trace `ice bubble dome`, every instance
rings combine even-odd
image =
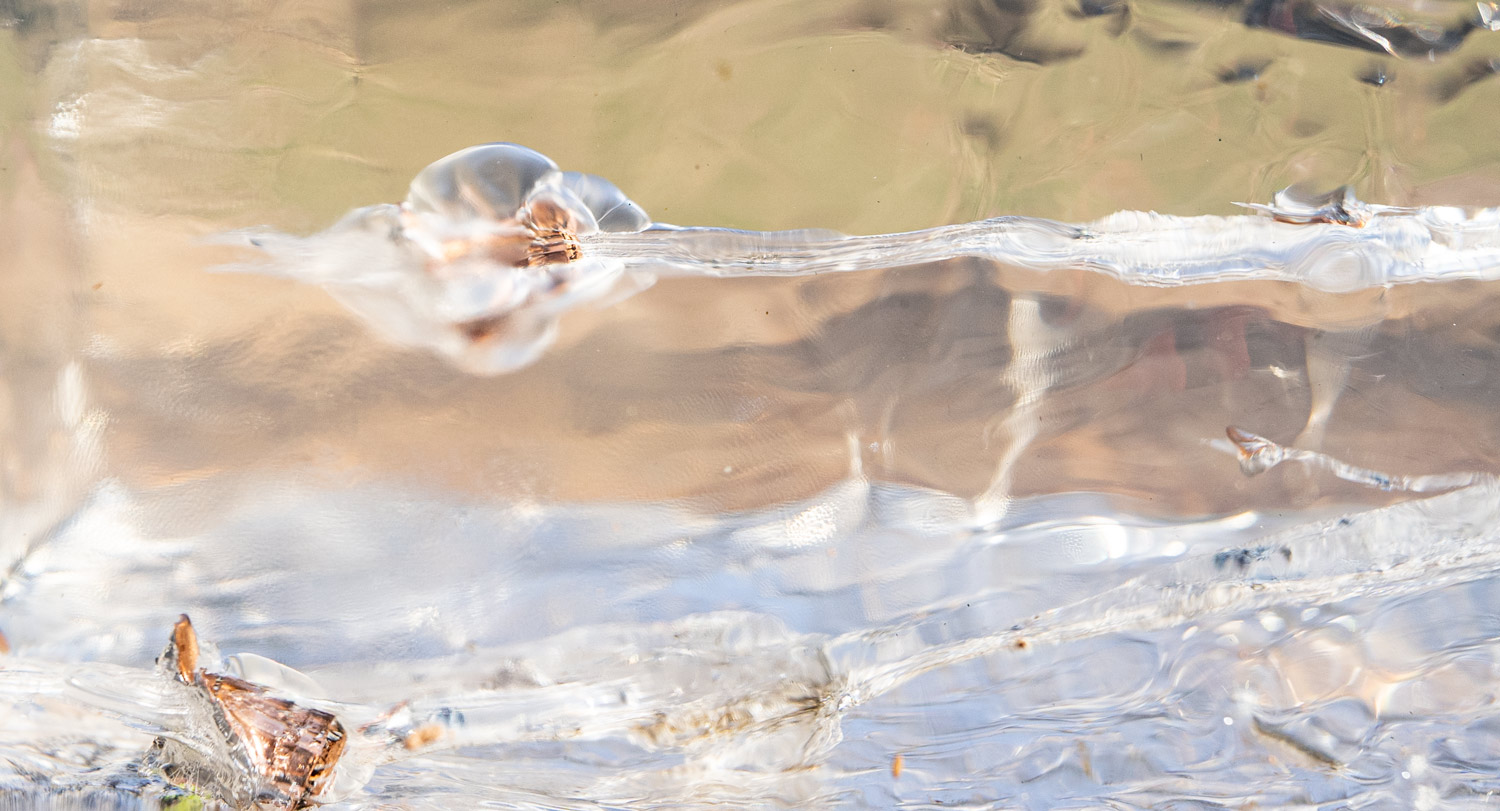
[[[652,276],[627,272],[621,260],[586,256],[580,240],[593,234],[638,232],[651,224],[645,212],[609,182],[593,175],[562,171],[547,156],[513,143],[492,143],[467,148],[432,163],[414,178],[405,202],[357,208],[326,231],[307,237],[251,232],[250,243],[270,256],[271,264],[238,267],[318,283],[382,335],[400,344],[434,351],[474,374],[498,374],[529,365],[556,340],[558,315],[583,304],[634,292],[651,283]]]

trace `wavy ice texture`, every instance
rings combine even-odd
[[[179,379],[164,376],[176,361],[101,353],[57,385],[68,412],[108,414],[115,460],[73,512],[27,550],[3,585],[15,653],[0,661],[0,790],[48,797],[115,787],[137,805],[168,793],[153,741],[205,795],[244,799],[260,785],[197,693],[138,664],[160,649],[170,617],[191,610],[206,634],[255,652],[199,664],[264,687],[270,696],[332,713],[350,735],[327,796],[342,807],[542,807],[1010,805],[1043,808],[1162,804],[1188,796],[1205,804],[1282,806],[1333,797],[1412,807],[1500,790],[1500,754],[1493,748],[1500,489],[1485,468],[1494,400],[1495,309],[1484,285],[1432,285],[1344,297],[1311,294],[1369,282],[1492,278],[1493,212],[1394,208],[1284,194],[1251,216],[1187,218],[1125,213],[1085,228],[1015,218],[880,238],[654,227],[611,186],[561,172],[534,153],[501,144],[463,153],[420,177],[405,205],[366,208],[317,238],[259,235],[285,275],[318,280],[405,343],[438,349],[480,373],[523,365],[543,349],[560,315],[661,276],[768,276],[869,268],[871,277],[762,282],[792,298],[796,330],[656,346],[609,324],[519,385],[467,376],[372,344],[340,321],[254,355],[234,344]],[[253,436],[196,432],[177,414],[266,427]],[[1019,268],[1096,270],[1052,276],[935,259],[1001,255]],[[372,471],[356,483],[323,479],[328,458]],[[548,488],[621,478],[631,486],[597,494]],[[370,406],[402,386],[393,423],[374,420]],[[826,477],[829,436],[847,450]],[[433,412],[450,432],[420,434]],[[442,476],[472,469],[481,485]],[[411,452],[382,462],[380,444]],[[103,422],[75,417],[79,437]]]
[[[997,719],[961,743],[1005,760],[1004,768],[1039,781],[1029,801],[1050,806],[1092,795],[1052,794],[1058,776],[1028,753],[1050,752],[1047,726],[1071,719],[1083,769],[1111,774],[1098,789],[1126,790],[1141,803],[1176,796],[1282,805],[1299,797],[1299,782],[1330,766],[1369,781],[1421,762],[1408,803],[1431,784],[1453,794],[1481,796],[1498,788],[1484,713],[1418,718],[1421,699],[1390,691],[1375,703],[1388,717],[1375,720],[1348,703],[1295,700],[1289,710],[1255,684],[1255,670],[1224,709],[1209,705],[1193,669],[1220,660],[1225,637],[1251,651],[1282,634],[1326,635],[1365,605],[1398,606],[1466,582],[1481,590],[1500,573],[1500,483],[1488,473],[1426,481],[1378,472],[1232,428],[1220,449],[1238,457],[1247,476],[1284,464],[1303,464],[1367,486],[1447,494],[1267,534],[1252,546],[1222,546],[1232,527],[1203,528],[1213,539],[1178,557],[1081,574],[1037,612],[1003,585],[930,604],[878,626],[839,634],[793,633],[772,616],[724,611],[650,625],[596,625],[518,646],[331,676],[360,692],[329,701],[310,678],[252,654],[223,659],[208,645],[196,666],[254,681],[281,698],[309,702],[337,716],[351,735],[328,797],[360,807],[367,788],[427,769],[491,786],[485,798],[527,805],[538,801],[520,771],[561,745],[579,762],[626,762],[624,769],[545,769],[530,780],[552,808],[634,804],[645,793],[657,802],[796,805],[835,799],[859,776],[829,758],[860,728],[939,741],[912,759],[944,757],[941,730],[949,713]],[[98,749],[80,781],[111,763],[119,785],[130,786],[130,732],[166,740],[203,795],[245,797],[263,776],[248,773],[199,695],[176,680],[171,645],[155,672],[95,664],[0,669],[0,705],[23,720],[38,715],[90,720]],[[1268,779],[1256,749],[1235,749],[1209,773],[1158,774],[1153,763],[1181,761],[1195,740],[1219,747],[1237,721],[1244,730],[1314,764],[1294,767],[1290,782]],[[935,675],[971,664],[985,669],[1008,703],[996,709],[983,706],[988,692],[945,697],[929,706],[890,701]],[[1170,662],[1141,669],[1118,639],[1180,646]],[[1166,733],[1131,737],[1123,760],[1109,755],[1111,728],[1154,720],[1168,725]],[[1081,680],[1075,658],[1108,641],[1094,675]],[[412,807],[442,809],[448,789],[438,780]],[[1054,677],[1070,682],[1070,695],[1049,701]],[[927,787],[940,798],[958,799],[940,781]],[[1068,750],[1043,755],[1065,764],[1075,755]]]
[[[162,735],[214,770],[206,790],[231,798],[252,784],[189,689],[150,668],[180,611],[233,657],[205,653],[200,664],[337,715],[351,735],[331,810],[472,808],[1486,807],[1500,787],[1500,576],[1493,473],[1500,469],[1500,284],[1457,281],[1328,294],[1296,280],[1147,287],[1078,268],[1041,273],[975,258],[812,277],[794,251],[765,278],[715,279],[756,269],[758,246],[801,246],[823,263],[865,261],[872,240],[656,229],[576,236],[495,212],[477,166],[448,166],[410,205],[377,207],[330,243],[276,237],[291,270],[359,280],[339,290],[417,351],[383,340],[316,286],[200,272],[225,254],[189,244],[204,227],[294,222],[404,195],[385,184],[500,125],[555,154],[582,155],[663,218],[701,224],[838,223],[849,233],[879,233],[1013,212],[1081,223],[1121,209],[1220,214],[1277,239],[1361,240],[1423,212],[1270,196],[1286,183],[1351,184],[1375,202],[1497,204],[1495,4],[1097,0],[782,3],[560,4],[229,4],[213,15],[166,3],[60,4],[7,4],[7,148],[0,326],[0,688],[0,807],[178,808],[147,754]],[[1250,239],[1220,243],[1221,220],[1132,217],[1105,235],[1120,245],[1249,260],[1290,250]],[[625,256],[614,285],[549,288],[614,242]],[[1041,251],[1100,249],[1023,219],[991,227]],[[563,337],[520,375],[470,376],[441,355],[484,373],[525,363],[558,323]],[[519,313],[485,286],[490,267],[523,289]],[[589,311],[655,277],[674,275],[624,306]],[[499,149],[560,189],[550,164]],[[937,239],[904,255],[943,256],[961,244]],[[576,190],[540,212],[589,208]],[[1270,203],[1270,211],[1220,210],[1232,199]],[[457,312],[428,312],[451,286]],[[463,328],[464,307],[498,318]]]
[[[580,305],[607,303],[649,286],[659,276],[789,276],[862,271],[975,257],[1039,272],[1084,268],[1133,284],[1164,287],[1241,280],[1289,281],[1334,294],[1401,283],[1500,279],[1500,208],[1396,207],[1362,203],[1347,188],[1320,198],[1284,191],[1270,204],[1245,204],[1260,216],[1182,217],[1146,212],[1121,212],[1084,226],[1016,216],[891,235],[850,237],[823,231],[757,232],[652,224],[644,211],[603,178],[559,170],[550,159],[525,147],[503,143],[471,147],[432,163],[414,179],[405,203],[358,208],[328,230],[305,238],[267,232],[243,235],[270,260],[238,268],[320,284],[377,330],[402,344],[435,350],[474,374],[499,374],[531,364],[556,340],[560,316]]]

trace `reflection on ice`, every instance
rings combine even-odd
[[[1250,205],[1265,217],[1177,217],[1125,211],[1088,225],[1069,225],[1022,217],[1006,217],[903,234],[857,237],[802,231],[763,233],[657,225],[613,186],[598,177],[561,172],[543,155],[513,144],[491,144],[460,151],[422,170],[402,206],[378,205],[356,210],[325,232],[304,238],[266,232],[248,236],[249,244],[267,253],[268,263],[240,267],[321,284],[381,332],[404,344],[437,350],[476,374],[506,372],[531,363],[555,340],[559,316],[573,308],[630,294],[660,276],[803,275],[888,268],[972,257],[1041,272],[1083,267],[1136,285],[1175,286],[1239,280],[1292,281],[1321,291],[1346,292],[1403,283],[1500,277],[1500,209],[1404,208],[1362,203],[1347,190],[1311,199],[1284,192],[1272,205]]]
[[[1398,9],[1312,0],[1253,0],[1245,5],[1244,21],[1247,26],[1272,29],[1300,38],[1359,48],[1387,55],[1434,59],[1455,50],[1475,31],[1495,30],[1496,4],[1491,0],[1482,0],[1473,4],[1454,4],[1465,12],[1459,17],[1421,16],[1410,12],[1449,12],[1450,7]]]
[[[1198,792],[1206,798],[1285,802],[1274,781],[1260,780],[1263,793],[1247,799],[1233,776],[1255,774],[1264,758],[1221,737],[1247,733],[1306,757],[1311,768],[1350,769],[1350,780],[1382,779],[1379,757],[1423,757],[1444,790],[1482,793],[1495,788],[1493,778],[1464,765],[1491,757],[1472,748],[1486,717],[1481,707],[1418,711],[1402,685],[1445,661],[1419,664],[1431,648],[1407,629],[1395,632],[1412,651],[1381,650],[1391,639],[1359,606],[1382,606],[1382,617],[1437,590],[1471,582],[1481,613],[1500,567],[1500,485],[1487,474],[1439,482],[1368,471],[1231,428],[1232,446],[1252,475],[1276,464],[1305,463],[1380,489],[1455,489],[1443,495],[1264,533],[1269,516],[1206,525],[1134,529],[1149,538],[1145,554],[1109,548],[1120,564],[1018,576],[895,612],[875,626],[837,633],[796,633],[767,613],[709,611],[659,623],[590,623],[555,634],[383,667],[334,666],[319,678],[334,701],[299,710],[317,688],[309,678],[258,656],[242,654],[221,665],[211,647],[196,661],[190,626],[180,620],[160,669],[150,672],[97,664],[0,670],[0,703],[16,718],[86,715],[171,742],[142,763],[209,794],[234,799],[264,780],[288,786],[266,759],[232,756],[245,740],[289,732],[251,731],[205,689],[222,683],[282,714],[301,714],[349,732],[334,791],[358,805],[365,788],[400,775],[403,763],[443,763],[443,780],[472,769],[499,795],[525,803],[524,764],[559,744],[586,762],[630,763],[628,768],[533,774],[537,789],[626,804],[646,785],[658,801],[735,802],[724,781],[730,774],[761,775],[745,796],[799,804],[833,792],[859,773],[840,764],[850,734],[885,740],[911,769],[947,756],[941,729],[946,712],[978,713],[961,726],[964,746],[999,747],[1042,796],[1078,782],[1054,771],[1060,763],[1105,775],[1099,791]],[[960,522],[906,529],[914,542],[974,544],[1003,550],[1056,540],[1057,526],[978,532]],[[1344,699],[1337,684],[1318,687],[1318,661],[1356,623],[1371,649],[1335,654],[1347,681],[1371,681]],[[1203,745],[1231,753],[1207,781],[1191,769],[1174,779],[1160,770]],[[969,667],[983,668],[989,688],[971,697],[921,685]],[[1138,719],[1148,706],[1163,715],[1152,732],[1109,744],[1119,712]],[[128,771],[137,756],[124,734],[86,767]],[[1231,667],[1221,656],[1238,648],[1239,677],[1213,676],[1212,684],[1245,684],[1236,692],[1204,692],[1202,667]],[[1047,756],[1052,724],[1063,717],[1079,728],[1077,744]],[[921,568],[881,567],[899,591],[921,590]],[[886,492],[919,514],[928,494]],[[972,720],[1004,711],[1009,720],[975,730]],[[1487,678],[1485,671],[1447,676],[1460,685]],[[1456,746],[1468,761],[1444,760],[1437,748]],[[183,772],[182,759],[206,755],[205,766]],[[878,519],[863,530],[865,546],[877,543]],[[157,594],[157,607],[191,594]],[[789,559],[789,570],[808,566],[807,556]],[[1112,745],[1134,755],[1111,761]],[[168,689],[183,681],[200,692]]]
[[[113,406],[115,444],[197,465],[191,477],[111,476],[16,563],[6,583],[6,623],[16,649],[0,674],[0,751],[18,753],[0,786],[14,791],[107,783],[153,797],[175,780],[210,795],[244,799],[264,790],[264,765],[237,754],[197,682],[145,669],[180,610],[236,654],[218,661],[208,647],[197,670],[241,681],[255,698],[328,713],[347,735],[327,798],[357,809],[416,795],[415,807],[446,808],[485,800],[528,806],[683,804],[998,802],[1044,808],[1192,794],[1220,802],[1289,803],[1313,784],[1331,796],[1490,791],[1483,741],[1489,710],[1435,697],[1441,684],[1461,695],[1490,678],[1494,615],[1496,483],[1483,469],[1492,409],[1495,312],[1484,284],[1426,284],[1334,295],[1272,279],[1135,287],[1093,270],[1045,273],[962,260],[823,278],[716,280],[794,265],[792,258],[854,269],[872,244],[927,257],[935,244],[919,234],[861,239],[665,228],[577,236],[579,259],[529,264],[609,215],[595,190],[520,194],[509,223],[471,205],[441,213],[425,246],[358,228],[338,236],[416,260],[420,280],[453,264],[524,274],[587,266],[590,247],[644,245],[654,274],[683,274],[630,304],[685,289],[690,306],[733,284],[790,287],[808,323],[752,341],[684,336],[713,317],[684,307],[669,348],[643,353],[641,332],[604,330],[506,378],[468,376],[344,331],[329,363],[298,371],[275,355],[258,360],[269,376],[217,375],[218,355],[163,399]],[[1337,197],[1277,199],[1263,217],[1182,220],[1161,250],[1266,256],[1290,247],[1233,242],[1247,232],[1385,251],[1392,223],[1442,223],[1435,210],[1388,210]],[[101,453],[85,415],[160,360],[99,355],[57,387],[85,451]],[[516,457],[562,468],[577,442],[578,483],[628,484],[602,498],[494,485]],[[234,454],[240,423],[264,425],[289,462],[230,464],[204,446]],[[1466,637],[1426,625],[1403,605],[1459,593]],[[369,265],[360,281],[402,313],[436,287],[383,286],[402,265]],[[306,459],[358,453],[375,475],[350,484],[311,477]],[[1065,244],[1123,258],[1156,237],[1123,227]],[[224,423],[181,443],[174,410],[219,414]],[[551,234],[537,224],[544,198],[588,210]],[[312,374],[325,400],[311,405],[276,374]],[[392,428],[378,421],[381,398],[403,385],[408,399]],[[1432,763],[1421,785],[1396,781],[1402,758]],[[1012,226],[999,222],[939,230],[982,240]],[[1068,227],[1021,222],[1009,235],[1066,232]],[[568,298],[564,284],[530,301],[544,310]],[[1412,426],[1441,421],[1437,441]]]
[[[655,226],[615,188],[509,144],[463,151],[420,175],[404,205],[364,208],[320,236],[254,235],[276,273],[321,284],[387,336],[445,354],[474,376],[374,342],[336,318],[296,326],[255,349],[211,343],[174,385],[141,397],[135,379],[163,380],[174,361],[101,349],[58,380],[56,398],[78,457],[116,456],[76,510],[20,553],[4,585],[13,652],[0,672],[1,791],[112,785],[148,798],[183,789],[236,801],[322,799],[356,809],[407,797],[419,809],[502,803],[527,807],[979,803],[1048,808],[1193,797],[1276,806],[1320,796],[1416,801],[1495,790],[1489,707],[1462,701],[1495,676],[1498,496],[1490,459],[1496,312],[1486,281],[1500,274],[1497,210],[1388,207],[1288,191],[1248,216],[1177,218],[1129,211],[1083,227],[1015,217],[875,238]],[[235,654],[222,658],[205,642],[198,666],[146,668],[181,610]],[[661,276],[664,282],[542,358],[561,317],[580,305],[606,303]],[[310,767],[330,741],[297,737],[296,712],[344,733],[331,784]],[[353,458],[364,474],[352,484],[317,472]],[[302,771],[272,768],[277,748],[305,753]],[[95,440],[104,402],[111,420],[110,449]],[[230,685],[236,717],[209,685]],[[1459,612],[1454,631],[1425,617]]]
[[[8,3],[0,43],[16,87],[0,199],[0,630],[0,807],[192,808],[259,796],[338,809],[657,808],[1484,807],[1500,789],[1494,686],[1500,678],[1500,566],[1494,474],[1500,467],[1500,292],[1496,211],[1432,203],[1494,204],[1495,3],[1097,0],[677,4],[669,13],[638,4],[253,4],[206,16],[166,3]],[[259,223],[260,276],[202,273],[230,252],[191,243],[202,232]],[[152,668],[182,611],[202,633],[197,668]],[[490,144],[424,163],[498,131],[588,164],[624,190],[514,145]],[[666,220],[765,228],[829,225],[867,237],[654,225],[625,190]],[[339,727],[344,747],[329,780],[311,768]]]

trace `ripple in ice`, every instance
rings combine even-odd
[[[267,254],[269,261],[235,267],[321,284],[375,329],[401,344],[435,350],[474,374],[499,374],[531,364],[556,340],[560,316],[581,305],[606,303],[648,287],[658,276],[783,276],[881,269],[968,257],[1040,272],[1082,268],[1146,286],[1175,286],[1235,280],[1291,281],[1324,291],[1343,292],[1407,282],[1500,278],[1500,209],[1408,208],[1364,203],[1344,189],[1321,198],[1288,191],[1250,215],[1182,217],[1124,211],[1085,226],[1014,216],[900,234],[854,237],[815,231],[755,232],[652,224],[645,213],[603,178],[561,171],[544,155],[514,144],[491,144],[466,149],[430,165],[415,178],[405,203],[358,208],[323,233],[302,237],[258,231],[236,236]]]

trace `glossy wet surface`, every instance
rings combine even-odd
[[[812,276],[693,278],[659,265],[654,286],[559,312],[555,341],[505,374],[474,374],[434,347],[400,343],[312,283],[208,270],[248,254],[201,238],[244,227],[313,235],[357,207],[400,202],[421,167],[470,144],[513,140],[615,185],[654,219],[688,226],[891,233],[1013,215],[1087,224],[1118,210],[1229,216],[1298,182],[1391,206],[1500,205],[1493,6],[1316,8],[1309,4],[750,3],[561,7],[499,4],[243,7],[211,19],[171,3],[6,9],[0,263],[0,808],[182,805],[146,753],[162,734],[206,755],[220,747],[174,679],[152,667],[181,612],[193,615],[208,667],[338,718],[350,736],[330,794],[344,808],[748,806],[943,807],[1484,806],[1500,769],[1493,699],[1497,657],[1497,287],[1483,278],[1338,288],[1256,277],[1160,289],[1083,268],[1037,268],[977,255]],[[1225,432],[1230,426],[1367,471],[1305,457],[1247,476]],[[1415,493],[1420,474],[1473,474]],[[1233,251],[1190,227],[1182,244]]]

